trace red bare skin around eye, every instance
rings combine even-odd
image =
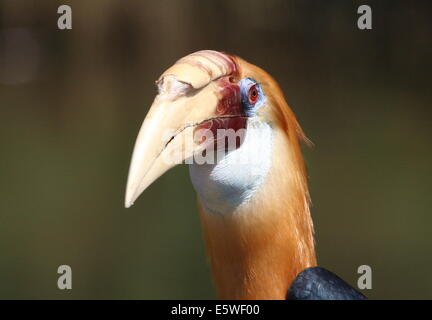
[[[215,117],[219,117],[204,122],[195,128],[195,133],[198,130],[210,130],[213,137],[216,139],[218,134],[217,130],[222,129],[233,129],[236,133],[240,129],[245,129],[247,121],[246,115],[243,110],[241,104],[241,97],[240,88],[237,83],[235,83],[232,77],[227,76],[218,80],[218,85],[220,88],[219,94],[220,94],[219,102],[216,108]],[[222,148],[226,141],[213,141],[215,149],[219,149]],[[236,147],[238,148],[242,142],[243,134],[236,138]],[[201,139],[201,143],[205,141],[204,135]],[[207,141],[207,143],[211,143],[211,141]]]

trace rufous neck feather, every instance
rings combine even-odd
[[[309,211],[309,199],[305,171],[298,141],[297,133],[276,129],[273,136],[274,152],[278,154],[273,156],[271,167],[265,181],[250,199],[236,208],[233,212],[218,214],[207,212],[206,208],[201,204],[200,214],[205,240],[215,282],[221,298],[226,299],[285,299],[290,283],[302,269],[316,264],[313,235],[313,226]]]

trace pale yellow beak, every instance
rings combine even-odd
[[[126,191],[125,206],[130,207],[139,196],[148,186],[169,169],[189,158],[195,153],[200,151],[203,146],[194,140],[194,130],[197,125],[215,117],[215,112],[218,102],[218,93],[217,86],[212,82],[203,88],[196,90],[184,83],[178,83],[174,77],[165,77],[165,83],[161,93],[157,95],[141,127],[135,145],[130,166]],[[182,86],[180,92],[173,92],[171,86]]]
[[[143,191],[153,182],[164,173],[171,168],[206,148],[206,143],[194,139],[194,131],[197,126],[203,124],[210,119],[221,118],[220,100],[226,93],[226,86],[221,85],[221,80],[224,76],[229,79],[236,71],[236,65],[231,57],[219,52],[208,50],[203,50],[188,55],[179,60],[171,67],[162,74],[157,83],[159,91],[142,125],[136,141],[130,166],[126,190],[125,206],[130,207]],[[239,93],[231,88],[232,97],[239,97]]]

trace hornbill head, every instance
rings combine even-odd
[[[241,144],[247,129],[263,124],[282,130],[289,136],[297,149],[297,136],[305,137],[293,113],[286,103],[281,90],[275,80],[262,69],[249,63],[238,57],[215,51],[203,50],[185,56],[164,72],[156,82],[158,93],[143,123],[137,138],[130,167],[126,191],[125,206],[130,207],[142,192],[154,181],[165,172],[177,164],[190,161],[194,156],[223,149],[238,148]],[[217,131],[223,129],[233,129],[237,134],[235,144],[228,145],[217,136]]]

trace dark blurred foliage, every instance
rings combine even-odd
[[[357,282],[357,267],[365,263],[373,268],[373,289],[363,292],[370,298],[432,298],[432,275],[429,269],[432,262],[431,133],[432,9],[427,1],[214,1],[138,1],[134,0],[52,1],[0,1],[0,298],[84,298],[204,298],[216,298],[207,266],[193,191],[185,165],[175,168],[150,187],[130,210],[122,207],[130,156],[138,129],[155,95],[154,80],[177,59],[198,49],[216,49],[236,54],[264,68],[278,80],[303,127],[316,146],[304,150],[309,173],[319,264],[333,271],[353,285]],[[57,266],[68,263],[73,268],[73,290],[64,292],[57,289]],[[70,3],[73,10],[73,31],[57,30],[57,6]],[[368,3],[373,9],[373,31],[357,30],[357,6]]]

